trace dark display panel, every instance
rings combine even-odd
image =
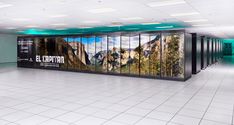
[[[211,56],[211,52],[210,54],[211,50],[210,52],[211,45],[209,44],[211,43],[209,38],[207,38],[207,66],[208,66],[212,63],[210,62]]]
[[[128,75],[172,79],[183,80],[191,76],[190,71],[184,69],[190,69],[191,65],[185,65],[185,56],[184,51],[187,50],[191,50],[191,48],[185,49],[185,31],[166,31],[164,32],[134,33],[121,33],[101,35],[65,36],[44,37],[40,36],[30,38],[30,47],[26,46],[30,51],[31,55],[21,53],[22,48],[21,41],[25,41],[25,39],[29,39],[29,37],[20,37],[18,41],[18,52],[19,58],[18,63],[20,63],[20,59],[27,58],[32,61],[31,62],[32,67],[38,68],[55,69],[68,70],[86,72],[90,72]],[[188,51],[189,54],[188,59],[192,54]],[[188,37],[189,42],[190,37]]]
[[[41,68],[45,67],[43,68],[61,69],[67,69],[67,62],[68,58],[67,51],[67,44],[66,39],[68,38],[56,37],[49,37],[47,38],[36,38],[35,41],[35,66]]]
[[[162,68],[161,72],[162,77],[171,77],[184,78],[184,39],[185,37],[183,32],[179,32],[175,33],[162,33]]]
[[[194,33],[192,35],[192,73],[195,74],[199,72],[200,72],[201,68],[201,37],[197,35],[199,34]]]
[[[31,67],[35,66],[34,65],[34,39],[30,38],[20,38],[18,39],[17,48],[18,48],[17,51],[18,51],[17,58],[18,66]]]
[[[216,42],[216,39],[213,38],[212,41],[212,57],[211,61],[212,59],[212,64],[216,62],[215,60],[216,56],[215,46]]]

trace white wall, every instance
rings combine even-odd
[[[0,63],[15,62],[17,62],[17,37],[16,35],[0,34]]]

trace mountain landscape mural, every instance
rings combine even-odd
[[[40,38],[36,39],[36,55],[64,56],[65,60],[65,64],[57,64],[55,67],[63,69],[69,68],[69,70],[82,71],[91,71],[96,72],[124,74],[145,76],[158,77],[156,76],[169,77],[183,77],[184,74],[183,61],[184,56],[183,51],[183,47],[184,43],[183,38],[184,37],[183,33],[161,33],[156,34],[145,34],[133,36],[128,35],[124,36],[108,36],[86,37],[64,38],[60,37],[52,38]],[[41,64],[37,64],[37,66],[41,66]]]

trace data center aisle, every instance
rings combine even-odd
[[[14,66],[0,66],[0,125],[10,124],[11,125],[167,125],[233,125],[234,89],[234,65],[229,62],[233,57],[225,57],[224,62],[220,62],[209,67],[205,70],[194,76],[186,82],[180,82],[161,80],[138,78],[103,75],[68,72],[45,70],[17,68]]]

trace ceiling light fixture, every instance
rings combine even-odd
[[[7,29],[12,30],[17,28],[14,27],[7,27],[4,29]]]
[[[205,19],[198,19],[196,20],[191,20],[183,21],[187,23],[200,22],[207,22],[209,20]]]
[[[66,26],[68,24],[62,23],[58,23],[56,24],[52,24],[50,25],[57,26]]]
[[[116,24],[117,25],[110,25],[107,27],[120,27],[124,25],[120,25]]]
[[[91,24],[100,23],[100,21],[91,20],[89,21],[83,21],[83,23]]]
[[[158,27],[154,27],[157,28],[162,29],[173,28],[175,26],[162,26]]]
[[[0,8],[4,8],[14,6],[11,4],[6,4],[0,3]]]
[[[149,22],[147,23],[142,23],[142,25],[151,25],[160,24],[162,23],[156,22]]]
[[[185,16],[197,15],[201,13],[195,12],[191,12],[189,13],[183,13],[171,14],[172,17],[176,17]]]
[[[15,21],[29,21],[31,19],[23,18],[15,18],[11,20]]]
[[[35,28],[40,27],[35,25],[34,25],[25,26],[28,28]]]
[[[67,17],[67,15],[59,14],[61,15],[55,15],[49,16],[52,18],[58,18]]]
[[[98,9],[94,9],[88,10],[88,12],[96,14],[101,13],[105,13],[117,11],[115,9],[111,8],[100,8]]]
[[[68,30],[65,28],[57,28],[59,29],[54,29],[57,30]]]
[[[129,17],[125,18],[121,18],[121,20],[129,21],[136,20],[142,20],[144,18],[140,17]]]
[[[191,25],[194,27],[204,27],[213,26],[213,24],[199,24],[195,25]]]
[[[85,29],[92,28],[94,27],[83,26],[78,28],[81,29]]]
[[[167,6],[174,5],[183,4],[187,3],[183,0],[165,0],[167,1],[153,2],[146,4],[150,7],[158,7]]]

